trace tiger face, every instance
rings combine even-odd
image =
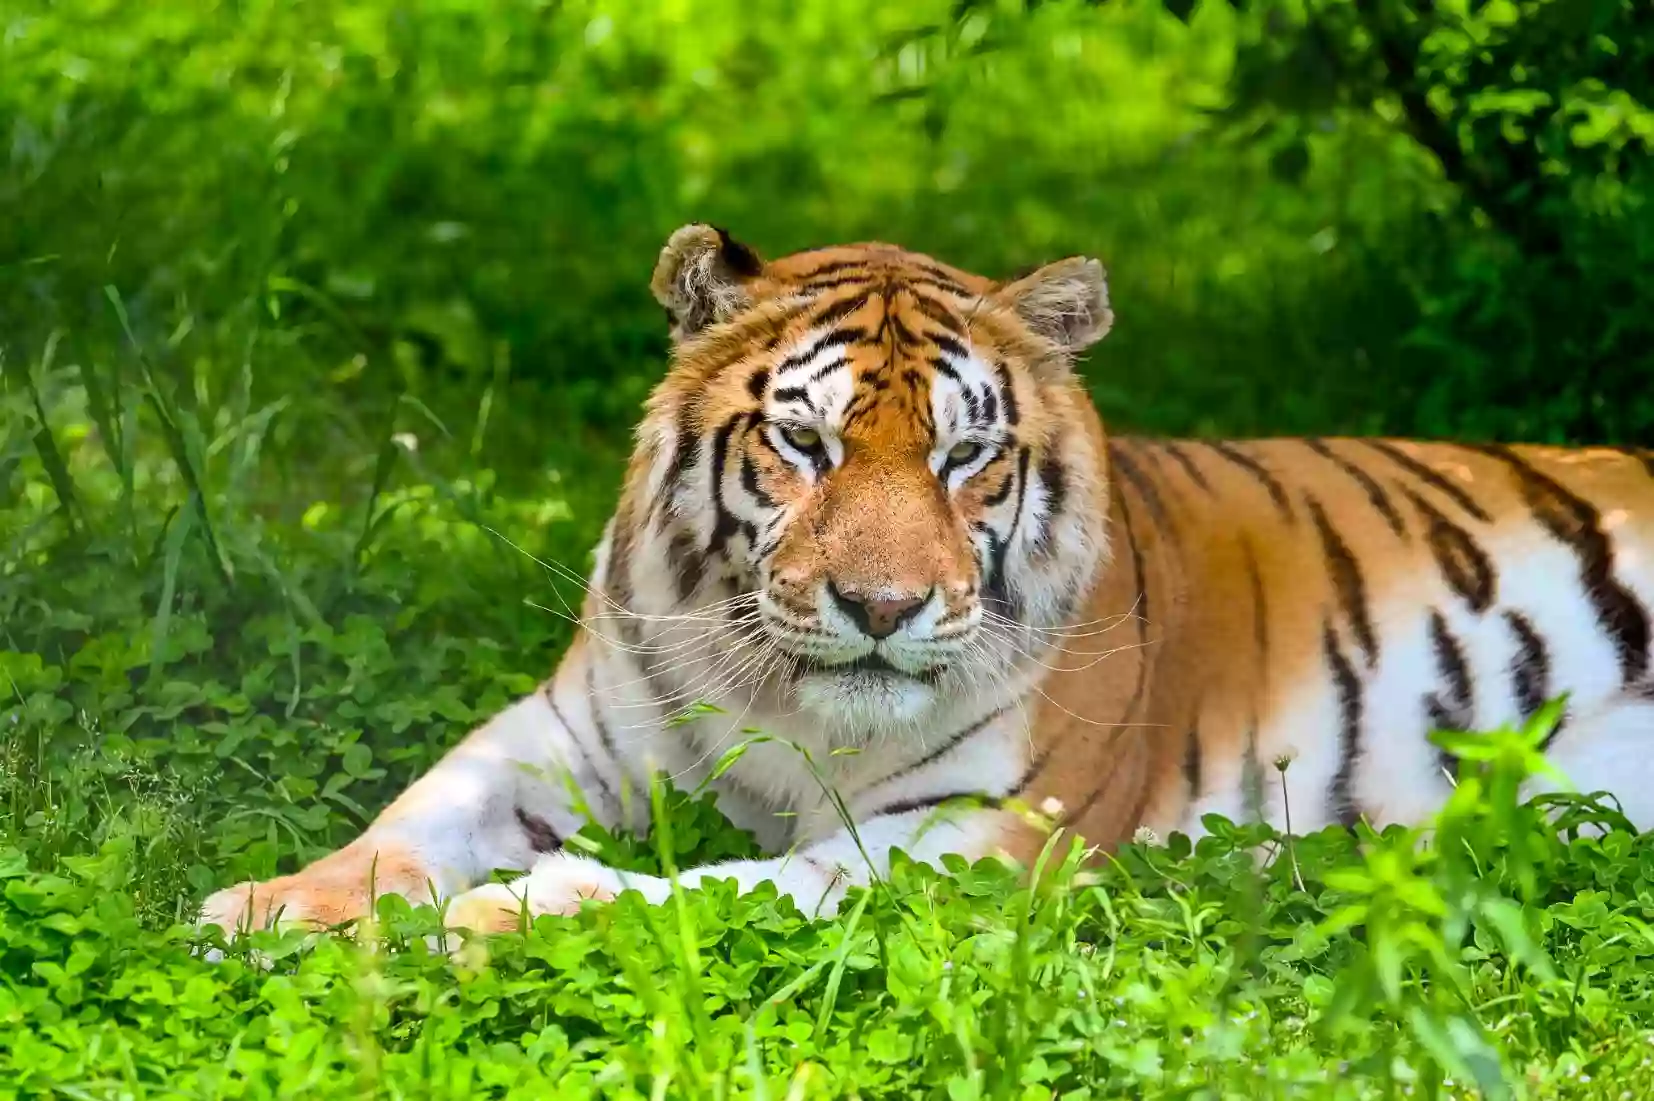
[[[1005,286],[887,245],[861,245],[803,253],[767,263],[717,229],[689,225],[667,243],[652,285],[674,328],[674,366],[652,398],[643,426],[632,508],[648,512],[682,606],[704,607],[776,656],[765,676],[821,718],[867,730],[909,726],[930,713],[939,698],[1006,678],[1040,631],[1068,614],[1089,585],[1101,541],[1100,428],[1069,367],[1073,354],[1101,337],[1112,321],[1101,267],[1093,260],[1066,260]]]

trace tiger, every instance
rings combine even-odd
[[[1426,821],[1453,792],[1457,763],[1433,731],[1490,731],[1566,701],[1543,749],[1562,777],[1528,784],[1609,792],[1635,823],[1654,818],[1654,678],[1649,674],[1649,598],[1654,595],[1654,455],[1639,449],[1336,437],[1213,439],[1106,433],[1079,361],[1115,324],[1104,264],[1080,254],[998,281],[885,242],[818,247],[769,260],[719,227],[694,222],[669,235],[649,284],[666,317],[669,365],[646,399],[620,492],[584,574],[574,636],[546,680],[474,729],[344,846],[287,875],[225,887],[203,901],[201,921],[231,932],[289,922],[331,928],[369,915],[376,892],[436,904],[451,928],[485,934],[636,891],[652,904],[671,897],[671,879],[613,869],[571,842],[586,822],[646,832],[651,776],[715,791],[719,811],[757,840],[762,855],[681,869],[681,887],[733,880],[743,893],[768,885],[807,914],[830,915],[848,894],[889,874],[897,853],[935,868],[990,858],[1027,868],[1058,829],[1100,854],[1145,835],[1203,837],[1211,815],[1298,831]]]

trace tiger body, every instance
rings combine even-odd
[[[1113,323],[1100,264],[1072,258],[1003,285],[884,244],[828,248],[765,262],[718,230],[690,225],[665,247],[652,286],[674,329],[674,365],[651,397],[616,510],[598,547],[576,638],[547,683],[474,731],[348,845],[289,876],[224,889],[206,900],[202,920],[229,930],[275,919],[335,924],[364,914],[374,891],[439,902],[455,927],[491,930],[633,887],[659,902],[668,883],[618,872],[562,848],[589,813],[611,825],[646,827],[648,776],[661,771],[683,786],[711,779],[721,809],[776,856],[685,870],[681,882],[733,877],[747,890],[766,882],[817,912],[886,867],[894,848],[934,864],[944,856],[1033,858],[1053,821],[1106,849],[1141,829],[1198,834],[1208,813],[1311,830],[1331,823],[1419,821],[1448,795],[1452,765],[1426,737],[1432,729],[1480,730],[1519,720],[1566,692],[1567,716],[1548,752],[1576,787],[1611,791],[1638,825],[1654,817],[1654,696],[1646,606],[1654,594],[1654,461],[1632,451],[1321,439],[1216,442],[1109,438],[1071,363]],[[497,868],[526,872],[509,884],[483,882]]]

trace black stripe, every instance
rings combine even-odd
[[[795,370],[809,363],[824,351],[836,347],[843,347],[857,342],[865,337],[865,330],[855,327],[843,327],[823,336],[810,346],[783,359],[777,366],[777,375],[784,374],[791,370]]]
[[[1010,794],[1014,798],[1023,797],[1032,783],[1042,771],[1052,756],[1056,747],[1062,740],[1058,739],[1035,755],[1018,779]]]
[[[939,274],[935,277],[917,276],[909,276],[902,281],[908,286],[928,286],[945,291],[959,297],[972,297],[971,293],[964,286],[944,275]]]
[[[621,760],[611,732],[602,717],[599,697],[595,690],[594,671],[588,666],[586,681],[588,700],[588,707],[595,730],[604,749],[611,759],[617,763]]]
[[[995,490],[989,495],[983,498],[982,505],[984,509],[993,508],[1003,503],[1008,498],[1015,483],[1015,475],[1011,470],[1007,470],[1003,479]]]
[[[976,789],[955,789],[939,795],[902,800],[880,807],[867,816],[869,820],[876,817],[898,815],[918,810],[935,808],[953,800],[970,800],[985,808],[999,808],[1003,803],[1003,797],[996,797]]]
[[[1306,503],[1321,541],[1329,572],[1341,607],[1351,626],[1369,669],[1376,664],[1379,654],[1378,642],[1373,626],[1367,599],[1365,581],[1358,562],[1331,523],[1318,500],[1306,495]]]
[[[892,332],[893,338],[898,344],[907,345],[918,343],[920,338],[915,331],[909,328],[905,321],[898,313],[888,312],[888,302],[886,320]]]
[[[750,396],[756,400],[762,400],[769,383],[770,373],[767,368],[760,368],[748,379],[747,390]]]
[[[809,283],[824,276],[836,274],[851,269],[858,268],[863,265],[863,260],[840,260],[825,262],[796,277],[799,283]]]
[[[1191,801],[1198,799],[1201,793],[1202,773],[1202,747],[1198,730],[1192,726],[1186,733],[1182,770],[1187,786],[1188,796]]]
[[[1352,827],[1361,819],[1361,811],[1353,791],[1355,775],[1362,752],[1363,697],[1361,684],[1353,668],[1341,651],[1332,624],[1326,623],[1323,633],[1324,655],[1336,689],[1340,714],[1339,747],[1339,763],[1328,793],[1328,809],[1331,817],[1345,827]]]
[[[1046,505],[1042,523],[1035,541],[1035,550],[1042,554],[1047,553],[1050,547],[1051,534],[1066,504],[1067,492],[1066,472],[1055,442],[1047,446],[1038,469],[1038,476],[1045,489]]]
[[[1335,451],[1322,439],[1311,437],[1301,441],[1310,449],[1337,466],[1360,486],[1369,502],[1380,514],[1394,533],[1403,539],[1407,538],[1407,530],[1401,515],[1379,483],[1363,469]]]
[[[1015,480],[1016,496],[1011,525],[1003,539],[985,525],[977,526],[989,539],[989,549],[985,594],[1003,606],[1011,619],[1021,622],[1023,611],[1019,603],[1013,599],[1005,569],[1006,557],[1017,530],[1025,501],[1029,455],[1028,447],[1021,447],[1018,451]]]
[[[1444,683],[1442,691],[1429,693],[1423,702],[1432,731],[1463,732],[1470,730],[1474,722],[1474,713],[1471,677],[1462,644],[1452,632],[1443,614],[1433,608],[1429,622],[1429,633],[1439,676]],[[1439,765],[1452,776],[1457,774],[1458,758],[1444,747],[1436,747]]]
[[[997,398],[991,386],[984,385],[981,398],[984,424],[991,424],[998,419],[998,403]]]
[[[1550,698],[1550,659],[1547,647],[1532,622],[1525,615],[1513,610],[1507,610],[1503,615],[1517,641],[1518,649],[1512,660],[1511,669],[1515,695],[1524,721],[1536,713]]]
[[[666,551],[667,561],[673,572],[676,592],[680,602],[688,602],[699,588],[704,572],[705,562],[691,532],[681,529],[672,535]]]
[[[1197,465],[1181,445],[1173,441],[1160,441],[1159,445],[1183,469],[1185,473],[1200,489],[1211,492],[1211,485]]]
[[[1253,546],[1249,539],[1242,537],[1241,544],[1254,611],[1254,642],[1260,664],[1260,672],[1266,668],[1270,645],[1270,638],[1266,595]]]
[[[983,570],[982,599],[1004,608],[1009,612],[1011,603],[1008,585],[1004,576],[1004,561],[1008,546],[992,529],[983,524],[974,524],[972,530],[986,538],[988,546]]]
[[[1243,766],[1241,780],[1241,805],[1259,820],[1264,819],[1264,775],[1258,755],[1259,724],[1254,720],[1247,726],[1243,748]]]
[[[813,328],[825,326],[840,321],[864,307],[870,299],[872,293],[870,289],[857,294],[846,297],[821,309],[809,318],[808,327]]]
[[[1600,627],[1612,637],[1618,653],[1622,683],[1628,685],[1639,681],[1648,672],[1650,635],[1648,614],[1633,594],[1612,575],[1614,547],[1602,528],[1598,510],[1532,466],[1505,445],[1477,445],[1475,450],[1502,461],[1513,473],[1526,504],[1533,516],[1553,537],[1571,548],[1579,560],[1581,586],[1594,607]]]
[[[741,459],[740,481],[743,488],[762,508],[771,509],[776,508],[776,502],[759,483],[757,463],[749,452],[743,452]]]
[[[730,538],[740,530],[739,520],[727,506],[724,499],[724,477],[727,466],[728,453],[734,433],[752,414],[738,413],[731,416],[715,433],[712,453],[711,502],[714,514],[714,526],[706,550],[707,555],[718,555],[724,551]]]
[[[910,290],[909,295],[917,310],[952,334],[961,338],[964,334],[964,329],[958,318],[940,301],[929,296]]]
[[[871,282],[872,276],[865,272],[854,272],[850,274],[814,280],[805,285],[805,289],[820,293],[846,286],[855,285],[865,285]]]
[[[812,372],[807,380],[809,384],[818,383],[829,375],[846,367],[848,361],[844,359],[830,361],[822,365]]]
[[[561,849],[563,842],[561,837],[551,825],[541,817],[531,814],[518,806],[515,810],[515,815],[527,838],[531,851],[538,854],[551,852]]]
[[[1164,529],[1169,539],[1172,525],[1157,489],[1132,459],[1126,453],[1122,445],[1116,441],[1110,441],[1109,450],[1112,466],[1116,468],[1143,500],[1156,522]]]
[[[657,517],[663,524],[667,517],[667,509],[686,477],[697,461],[700,440],[698,434],[692,430],[689,412],[687,408],[680,413],[675,426],[674,452],[661,486],[659,498],[656,503]]]
[[[1403,490],[1404,494],[1425,522],[1427,544],[1450,587],[1478,613],[1487,611],[1496,596],[1497,576],[1492,561],[1468,533],[1454,524],[1441,512],[1412,490]]]
[[[1492,518],[1467,491],[1424,463],[1410,456],[1388,441],[1379,439],[1366,438],[1355,441],[1384,455],[1393,462],[1440,492],[1450,497],[1464,511],[1479,521],[1490,522]]]
[[[1005,537],[1007,545],[1014,540],[1023,510],[1026,494],[1030,456],[1030,449],[1026,446],[1018,447],[1016,475],[1017,479],[1016,499],[1011,526]]]
[[[603,579],[604,591],[614,603],[625,609],[630,609],[634,598],[631,581],[634,530],[631,523],[631,505],[623,504],[617,509],[610,531],[606,571]],[[621,616],[618,623],[623,627],[633,622],[631,616]]]
[[[945,333],[927,331],[924,335],[939,349],[944,353],[959,359],[967,358],[968,354],[966,347],[960,341]]]
[[[1283,485],[1260,461],[1241,450],[1235,445],[1226,441],[1203,441],[1205,445],[1245,472],[1264,487],[1273,502],[1284,518],[1290,521],[1294,518],[1287,493]]]
[[[1133,569],[1133,583],[1136,589],[1134,604],[1140,653],[1139,674],[1126,713],[1126,719],[1131,715],[1142,698],[1146,689],[1148,661],[1147,656],[1148,631],[1152,616],[1148,584],[1143,556],[1128,503],[1122,498],[1120,502],[1120,521],[1124,529]]]
[[[776,389],[772,395],[773,400],[778,403],[797,401],[809,404],[808,397],[808,391],[803,387],[782,387]]]
[[[901,768],[878,781],[876,785],[881,787],[907,776],[939,760],[965,741],[984,730],[989,724],[1003,715],[1006,709],[1001,708],[959,731],[931,751],[912,763]]]
[[[951,272],[936,263],[919,260],[912,265],[917,269],[936,279],[951,283],[955,286],[959,286]]]
[[[1240,542],[1253,611],[1253,632],[1257,678],[1253,685],[1253,701],[1243,754],[1242,791],[1242,804],[1261,816],[1263,805],[1263,774],[1258,755],[1259,713],[1258,699],[1269,699],[1268,682],[1270,639],[1267,599],[1254,548],[1250,539],[1242,535]]]
[[[931,366],[940,374],[948,378],[957,384],[963,385],[962,377],[956,368],[946,360],[938,356],[930,358]]]
[[[554,684],[548,681],[542,688],[542,694],[554,716],[564,726],[571,743],[591,767],[593,776],[606,799],[612,805],[618,807],[614,791],[604,776],[603,772],[580,737],[577,728],[572,724],[553,698]],[[592,709],[595,718],[596,701],[593,697],[587,705]],[[611,762],[619,767],[618,761],[611,757]],[[590,680],[588,675],[588,692]]]
[[[1014,389],[1013,380],[1003,360],[996,359],[993,365],[994,371],[1000,385],[1001,400],[1004,406],[1006,422],[1011,426],[1018,425],[1020,418],[1020,411]]]

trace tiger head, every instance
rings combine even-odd
[[[609,559],[631,555],[622,599],[637,600],[644,570],[663,580],[654,609],[717,622],[768,658],[761,674],[824,720],[869,732],[913,725],[942,701],[1008,687],[1018,668],[1038,659],[1038,641],[1076,612],[1104,556],[1103,436],[1096,415],[1071,369],[1074,355],[1104,336],[1112,321],[1103,269],[1096,260],[1072,257],[1003,285],[883,243],[827,248],[768,261],[716,228],[690,224],[673,234],[660,256],[651,289],[668,314],[674,347],[672,368],[650,398],[616,528]]]

